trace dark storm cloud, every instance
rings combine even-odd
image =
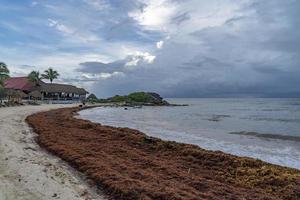
[[[32,65],[41,72],[50,66],[58,70],[64,77],[61,81],[78,83],[100,96],[111,96],[117,93],[126,93],[138,90],[153,91],[160,93],[165,96],[187,97],[234,96],[265,96],[270,97],[279,96],[300,96],[300,11],[300,0],[249,0],[245,1],[229,0],[79,0],[61,1],[57,0],[29,1],[11,1],[5,0],[5,4],[0,4],[1,15],[0,22],[0,54],[3,60],[8,64],[13,75],[25,76],[31,71]],[[101,59],[110,60],[106,63]],[[21,65],[25,63],[31,66]]]
[[[81,66],[81,67],[77,69],[77,71],[85,73],[97,74],[98,73],[111,73],[117,71],[123,71],[124,66],[126,62],[125,60],[120,60],[113,62],[109,63],[95,62],[86,62],[78,64]]]
[[[208,68],[210,69],[216,67],[230,67],[230,63],[227,63],[214,58],[202,56],[201,58],[196,59],[196,61],[192,61],[185,63],[186,64],[182,67],[185,69],[189,69],[198,70],[202,68]]]
[[[163,48],[159,50],[153,63],[146,67],[139,63],[137,70],[127,71],[121,69],[126,61],[122,60],[107,64],[92,63],[80,64],[85,67],[80,71],[92,73],[122,71],[127,75],[122,77],[116,77],[95,83],[92,90],[99,91],[100,95],[109,96],[115,94],[124,94],[129,92],[142,90],[158,92],[165,96],[174,97],[223,97],[246,96],[271,97],[300,97],[300,59],[299,55],[300,51],[300,11],[300,1],[292,0],[283,1],[279,0],[270,1],[260,0],[240,7],[235,15],[231,16],[220,25],[202,27],[198,29],[192,26],[187,26],[191,31],[180,29],[187,23],[192,23],[197,20],[194,13],[185,10],[171,18],[171,24],[178,24],[180,34],[174,36],[164,42]],[[194,0],[196,10],[198,4]]]

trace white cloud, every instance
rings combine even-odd
[[[156,47],[159,49],[161,49],[163,47],[164,41],[160,41],[156,43]]]
[[[65,34],[72,34],[75,32],[70,28],[68,27],[63,24],[58,22],[58,21],[52,19],[48,19],[48,23],[49,27],[52,27],[61,32]]]
[[[145,52],[143,52],[137,51],[132,54],[131,53],[128,57],[131,59],[124,65],[128,67],[132,66],[136,66],[141,62],[148,64],[154,63],[152,62],[155,60],[156,56],[149,54],[151,53]]]
[[[74,43],[84,43],[99,42],[100,40],[98,36],[94,34],[88,32],[84,30],[77,31],[77,30],[66,25],[57,21],[52,19],[48,19],[48,26],[53,28],[62,33],[63,35],[68,36],[68,40],[73,42]]]
[[[165,31],[167,25],[176,12],[177,9],[176,4],[170,2],[166,0],[145,0],[141,2],[147,5],[142,9],[138,9],[134,11],[129,13],[129,17],[130,17],[137,21],[140,25],[145,27],[145,29],[154,30],[158,30]]]
[[[95,9],[99,11],[106,9],[109,9],[110,7],[110,5],[104,0],[84,0],[85,3],[89,5]]]
[[[93,81],[102,80],[108,79],[114,77],[122,77],[126,75],[123,72],[119,72],[115,71],[117,72],[107,73],[100,73],[96,74],[86,73],[82,74],[82,77],[89,80]]]

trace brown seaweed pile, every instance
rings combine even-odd
[[[98,187],[114,199],[143,200],[161,200],[232,199],[250,200],[265,199],[280,199],[295,200],[300,199],[300,170],[278,166],[254,159],[239,157],[220,152],[208,151],[193,145],[165,141],[150,137],[136,130],[125,128],[118,128],[97,124],[84,120],[74,118],[73,115],[81,108],[66,108],[35,114],[28,117],[27,121],[39,135],[37,139],[40,145],[70,163],[73,167],[87,175]]]

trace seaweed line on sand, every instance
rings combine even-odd
[[[197,199],[280,199],[295,200],[300,199],[300,170],[269,164],[262,161],[249,158],[235,156],[218,151],[208,151],[194,145],[165,141],[151,137],[137,130],[126,128],[117,128],[94,123],[73,117],[81,108],[65,108],[35,114],[28,117],[27,121],[38,135],[38,143],[49,151],[65,160],[72,166],[89,177],[97,187],[113,198],[130,200],[139,199],[169,199],[175,200],[184,199],[188,200]]]

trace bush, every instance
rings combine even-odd
[[[135,92],[128,95],[123,96],[117,95],[113,97],[106,99],[89,99],[88,102],[93,103],[124,103],[132,105],[141,105],[145,104],[150,105],[150,104],[155,105],[169,105],[168,102],[164,101],[162,97],[160,97],[160,95],[156,93],[139,92]]]
[[[127,96],[121,96],[117,95],[108,99],[110,102],[126,102],[127,98]]]
[[[130,94],[129,93],[128,97],[130,101],[135,102],[148,102],[152,100],[151,94],[150,96],[148,93],[142,92],[135,92]]]

